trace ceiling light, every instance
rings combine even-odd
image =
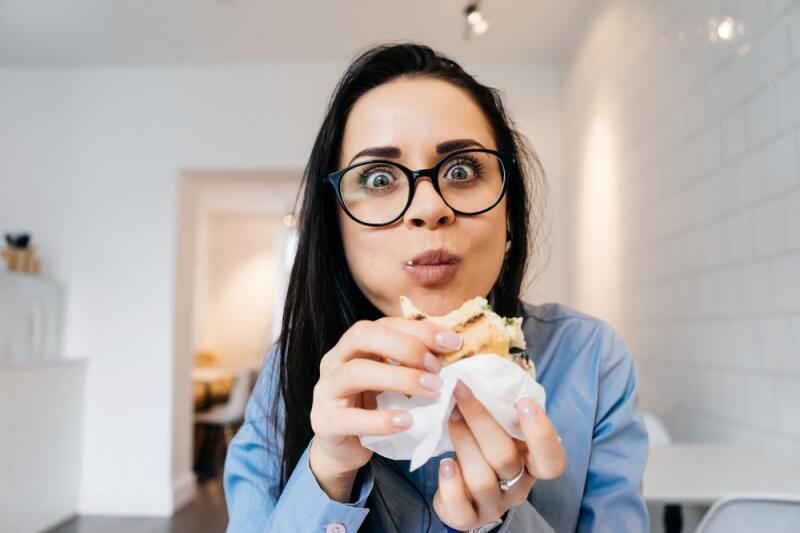
[[[489,24],[480,11],[479,2],[472,2],[466,6],[464,12],[468,25],[468,34],[483,34],[488,28]]]
[[[730,41],[744,33],[744,27],[742,23],[730,16],[725,16],[720,18],[714,17],[708,20],[708,38],[710,42],[726,41]]]

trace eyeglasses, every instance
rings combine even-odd
[[[492,209],[500,202],[507,188],[508,175],[515,161],[514,153],[486,149],[468,148],[451,153],[430,168],[413,171],[398,163],[382,160],[360,162],[329,174],[325,179],[334,187],[339,202],[347,215],[358,223],[369,226],[382,226],[389,225],[402,218],[412,202],[417,180],[422,177],[429,177],[435,190],[443,200],[457,215],[477,215]]]

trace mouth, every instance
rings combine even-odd
[[[405,263],[404,268],[409,275],[423,286],[441,285],[451,280],[457,273],[461,261],[461,257],[457,255],[449,253],[442,249],[435,249],[426,251],[412,258]]]

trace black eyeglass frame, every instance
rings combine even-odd
[[[448,154],[438,161],[433,167],[414,171],[397,162],[385,160],[372,160],[359,162],[327,175],[323,181],[332,184],[339,203],[345,212],[351,219],[360,224],[373,227],[380,227],[393,224],[403,217],[412,203],[415,192],[415,185],[417,180],[422,177],[429,177],[434,189],[448,207],[456,214],[466,216],[472,216],[484,213],[494,208],[502,199],[506,192],[512,168],[516,161],[515,155],[511,152],[501,151],[483,148],[464,148]],[[368,223],[357,218],[349,211],[342,197],[340,187],[341,181],[344,175],[355,168],[371,164],[389,164],[401,169],[409,182],[408,197],[405,206],[397,217],[385,223]],[[502,163],[503,181],[500,193],[494,203],[485,209],[473,212],[466,212],[458,210],[448,203],[441,191],[438,181],[438,174],[442,165],[450,159],[460,154],[478,152],[493,154],[498,157]]]

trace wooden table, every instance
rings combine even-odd
[[[729,496],[800,496],[800,472],[795,466],[764,455],[759,451],[743,447],[718,443],[675,443],[650,448],[648,461],[644,474],[643,488],[645,500],[652,503],[668,504],[666,522],[674,522],[667,525],[667,532],[680,531],[681,516],[680,505],[711,505],[719,499]]]
[[[213,365],[207,366],[193,367],[191,371],[191,377],[192,381],[208,385],[221,380],[235,378],[243,372],[251,370],[248,368],[231,366]]]
[[[193,382],[202,384],[203,388],[203,399],[200,405],[200,410],[206,410],[211,407],[212,401],[212,385],[217,382],[229,379],[233,380],[243,373],[253,371],[251,367],[220,365],[210,365],[208,366],[200,366],[191,368],[191,378]]]

